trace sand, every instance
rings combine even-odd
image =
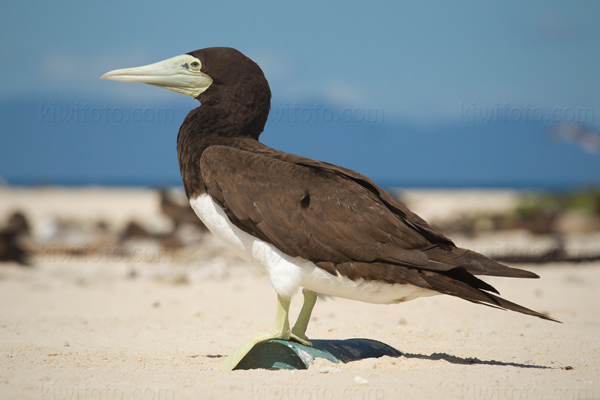
[[[382,341],[405,353],[404,357],[371,359],[340,365],[322,361],[303,371],[217,371],[222,358],[246,338],[272,327],[276,298],[266,276],[236,259],[208,237],[199,255],[160,260],[122,259],[110,255],[69,257],[48,253],[35,259],[33,269],[10,264],[0,264],[0,399],[412,399],[600,399],[600,263],[546,265],[541,267],[521,266],[542,275],[540,280],[516,280],[487,278],[506,298],[551,315],[565,323],[560,324],[481,306],[445,296],[418,299],[401,305],[372,305],[340,299],[318,302],[308,332],[309,337],[324,339],[368,338]],[[38,197],[46,206],[38,208],[39,218],[54,207],[52,199],[65,199],[58,193]],[[121,194],[123,204],[141,194],[135,191]],[[302,300],[298,295],[292,305],[292,315],[297,314]],[[132,210],[141,214],[153,212],[150,201],[141,209]],[[102,190],[89,197],[101,208]],[[37,206],[25,193],[31,204],[15,201],[24,208]]]

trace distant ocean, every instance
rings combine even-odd
[[[340,108],[324,102],[315,101],[299,104],[275,104],[261,140],[267,145],[285,151],[351,168],[368,176],[384,187],[423,188],[498,188],[567,190],[600,185],[600,154],[587,151],[575,143],[557,139],[551,132],[554,125],[546,122],[465,119],[443,123],[419,125],[393,119],[380,109]],[[22,101],[0,105],[0,182],[17,185],[54,185],[75,186],[88,185],[156,187],[181,185],[176,154],[176,137],[179,128],[188,111],[196,105],[192,102],[176,103],[168,107],[151,104],[123,107],[100,101],[90,102],[74,99],[52,99],[43,101]]]

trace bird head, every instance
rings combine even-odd
[[[200,100],[200,95],[211,88],[211,93],[227,92],[231,95],[256,92],[267,92],[270,100],[270,91],[265,77],[259,66],[250,59],[236,49],[225,47],[213,47],[194,51],[155,63],[139,67],[119,69],[108,72],[101,76],[101,79],[106,79],[125,82],[138,82],[152,85],[196,98]]]

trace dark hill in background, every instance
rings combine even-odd
[[[549,124],[518,122],[462,122],[419,125],[393,120],[385,110],[346,109],[316,101],[299,104],[273,104],[271,116],[262,137],[263,142],[275,148],[355,169],[385,186],[418,187],[486,187],[568,189],[600,183],[600,156],[585,151],[574,144],[552,140]],[[179,127],[188,111],[197,104],[188,100],[164,105],[152,103],[128,106],[73,100],[24,101],[0,105],[0,177],[10,184],[109,185],[136,185],[149,186],[180,185],[176,153],[176,138]]]

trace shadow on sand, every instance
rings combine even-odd
[[[409,353],[402,353],[402,357],[408,358],[428,360],[436,361],[437,360],[443,360],[453,364],[464,365],[477,365],[475,364],[483,365],[504,366],[533,369],[553,369],[553,367],[543,366],[544,365],[527,364],[511,362],[505,362],[493,360],[482,360],[470,357],[466,358],[450,355],[446,353],[434,353],[430,355],[415,354]]]

